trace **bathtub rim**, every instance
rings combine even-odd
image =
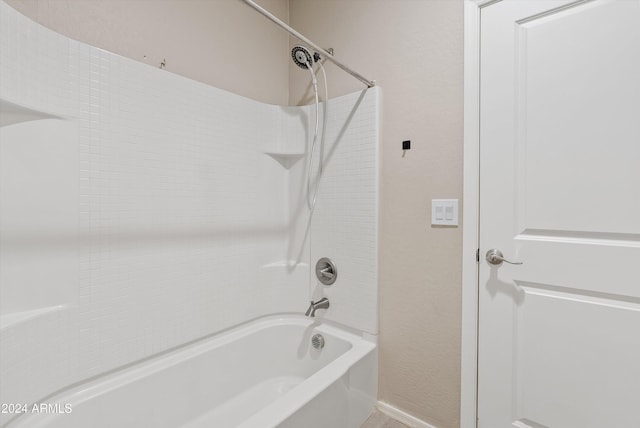
[[[351,346],[345,352],[310,376],[301,384],[241,423],[238,428],[275,426],[293,414],[320,392],[342,377],[354,365],[377,348],[377,336],[344,325],[320,318],[311,319],[300,314],[281,313],[268,315],[251,320],[155,354],[147,358],[133,362],[66,387],[28,405],[29,409],[34,403],[71,403],[74,407],[100,395],[157,373],[163,370],[223,346],[270,327],[293,325],[301,326],[306,330],[310,328],[348,342]],[[7,421],[1,428],[26,428],[26,424],[34,420],[37,428],[43,427],[60,414],[34,414],[27,413],[16,415]],[[267,418],[270,422],[267,426],[262,418]],[[281,405],[286,399],[290,404],[286,406]],[[257,418],[262,422],[258,425],[254,425]]]

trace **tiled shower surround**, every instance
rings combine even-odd
[[[310,299],[326,295],[332,302],[326,318],[370,334],[377,334],[377,199],[378,89],[372,89],[330,100],[325,149],[325,171],[310,228],[306,198],[306,172],[315,106],[286,107],[263,104],[68,39],[32,22],[0,1],[0,98],[5,118],[29,108],[34,119],[0,127],[3,176],[0,182],[0,293],[2,297],[0,333],[0,402],[32,402],[75,383],[267,314],[304,312]],[[319,286],[311,268],[324,255],[336,260],[339,280],[330,288]]]

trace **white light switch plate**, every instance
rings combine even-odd
[[[432,213],[431,224],[435,225],[458,226],[458,199],[432,199]]]

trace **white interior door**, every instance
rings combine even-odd
[[[480,214],[478,427],[627,428],[640,427],[640,0],[601,0],[587,1],[505,0],[486,7],[481,11]],[[520,265],[493,265],[485,260],[486,251],[499,248],[507,259],[524,262]]]

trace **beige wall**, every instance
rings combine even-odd
[[[261,101],[276,104],[288,104],[288,80],[289,42],[287,34],[238,0],[5,0],[8,4],[39,23],[69,37],[157,67],[164,58],[167,70],[223,89]],[[284,20],[288,21],[289,0],[258,0],[260,4]]]
[[[383,91],[380,259],[380,399],[440,428],[459,426],[461,253],[461,228],[435,228],[430,226],[430,200],[434,198],[462,198],[462,105],[463,19],[462,0],[262,0],[258,2],[324,47],[334,47],[336,56],[368,78],[376,80]],[[297,104],[309,102],[308,73],[289,64],[289,36],[237,0],[6,0],[9,4],[44,25],[73,38],[155,66],[165,57],[168,70],[256,100],[278,104]],[[362,89],[360,82],[328,63],[327,67],[331,97]],[[412,139],[412,149],[402,157],[401,140]]]
[[[376,79],[382,90],[381,194],[380,207],[380,399],[440,428],[459,426],[461,298],[461,228],[438,228],[430,226],[430,200],[434,198],[462,198],[463,93],[463,0],[291,0],[290,24],[323,47],[334,47],[337,57],[369,79]],[[359,82],[334,66],[328,64],[330,96],[340,95],[363,88]],[[307,98],[303,93],[308,86],[308,74],[297,68],[291,71],[291,104]],[[413,148],[402,157],[401,140],[411,139]]]

